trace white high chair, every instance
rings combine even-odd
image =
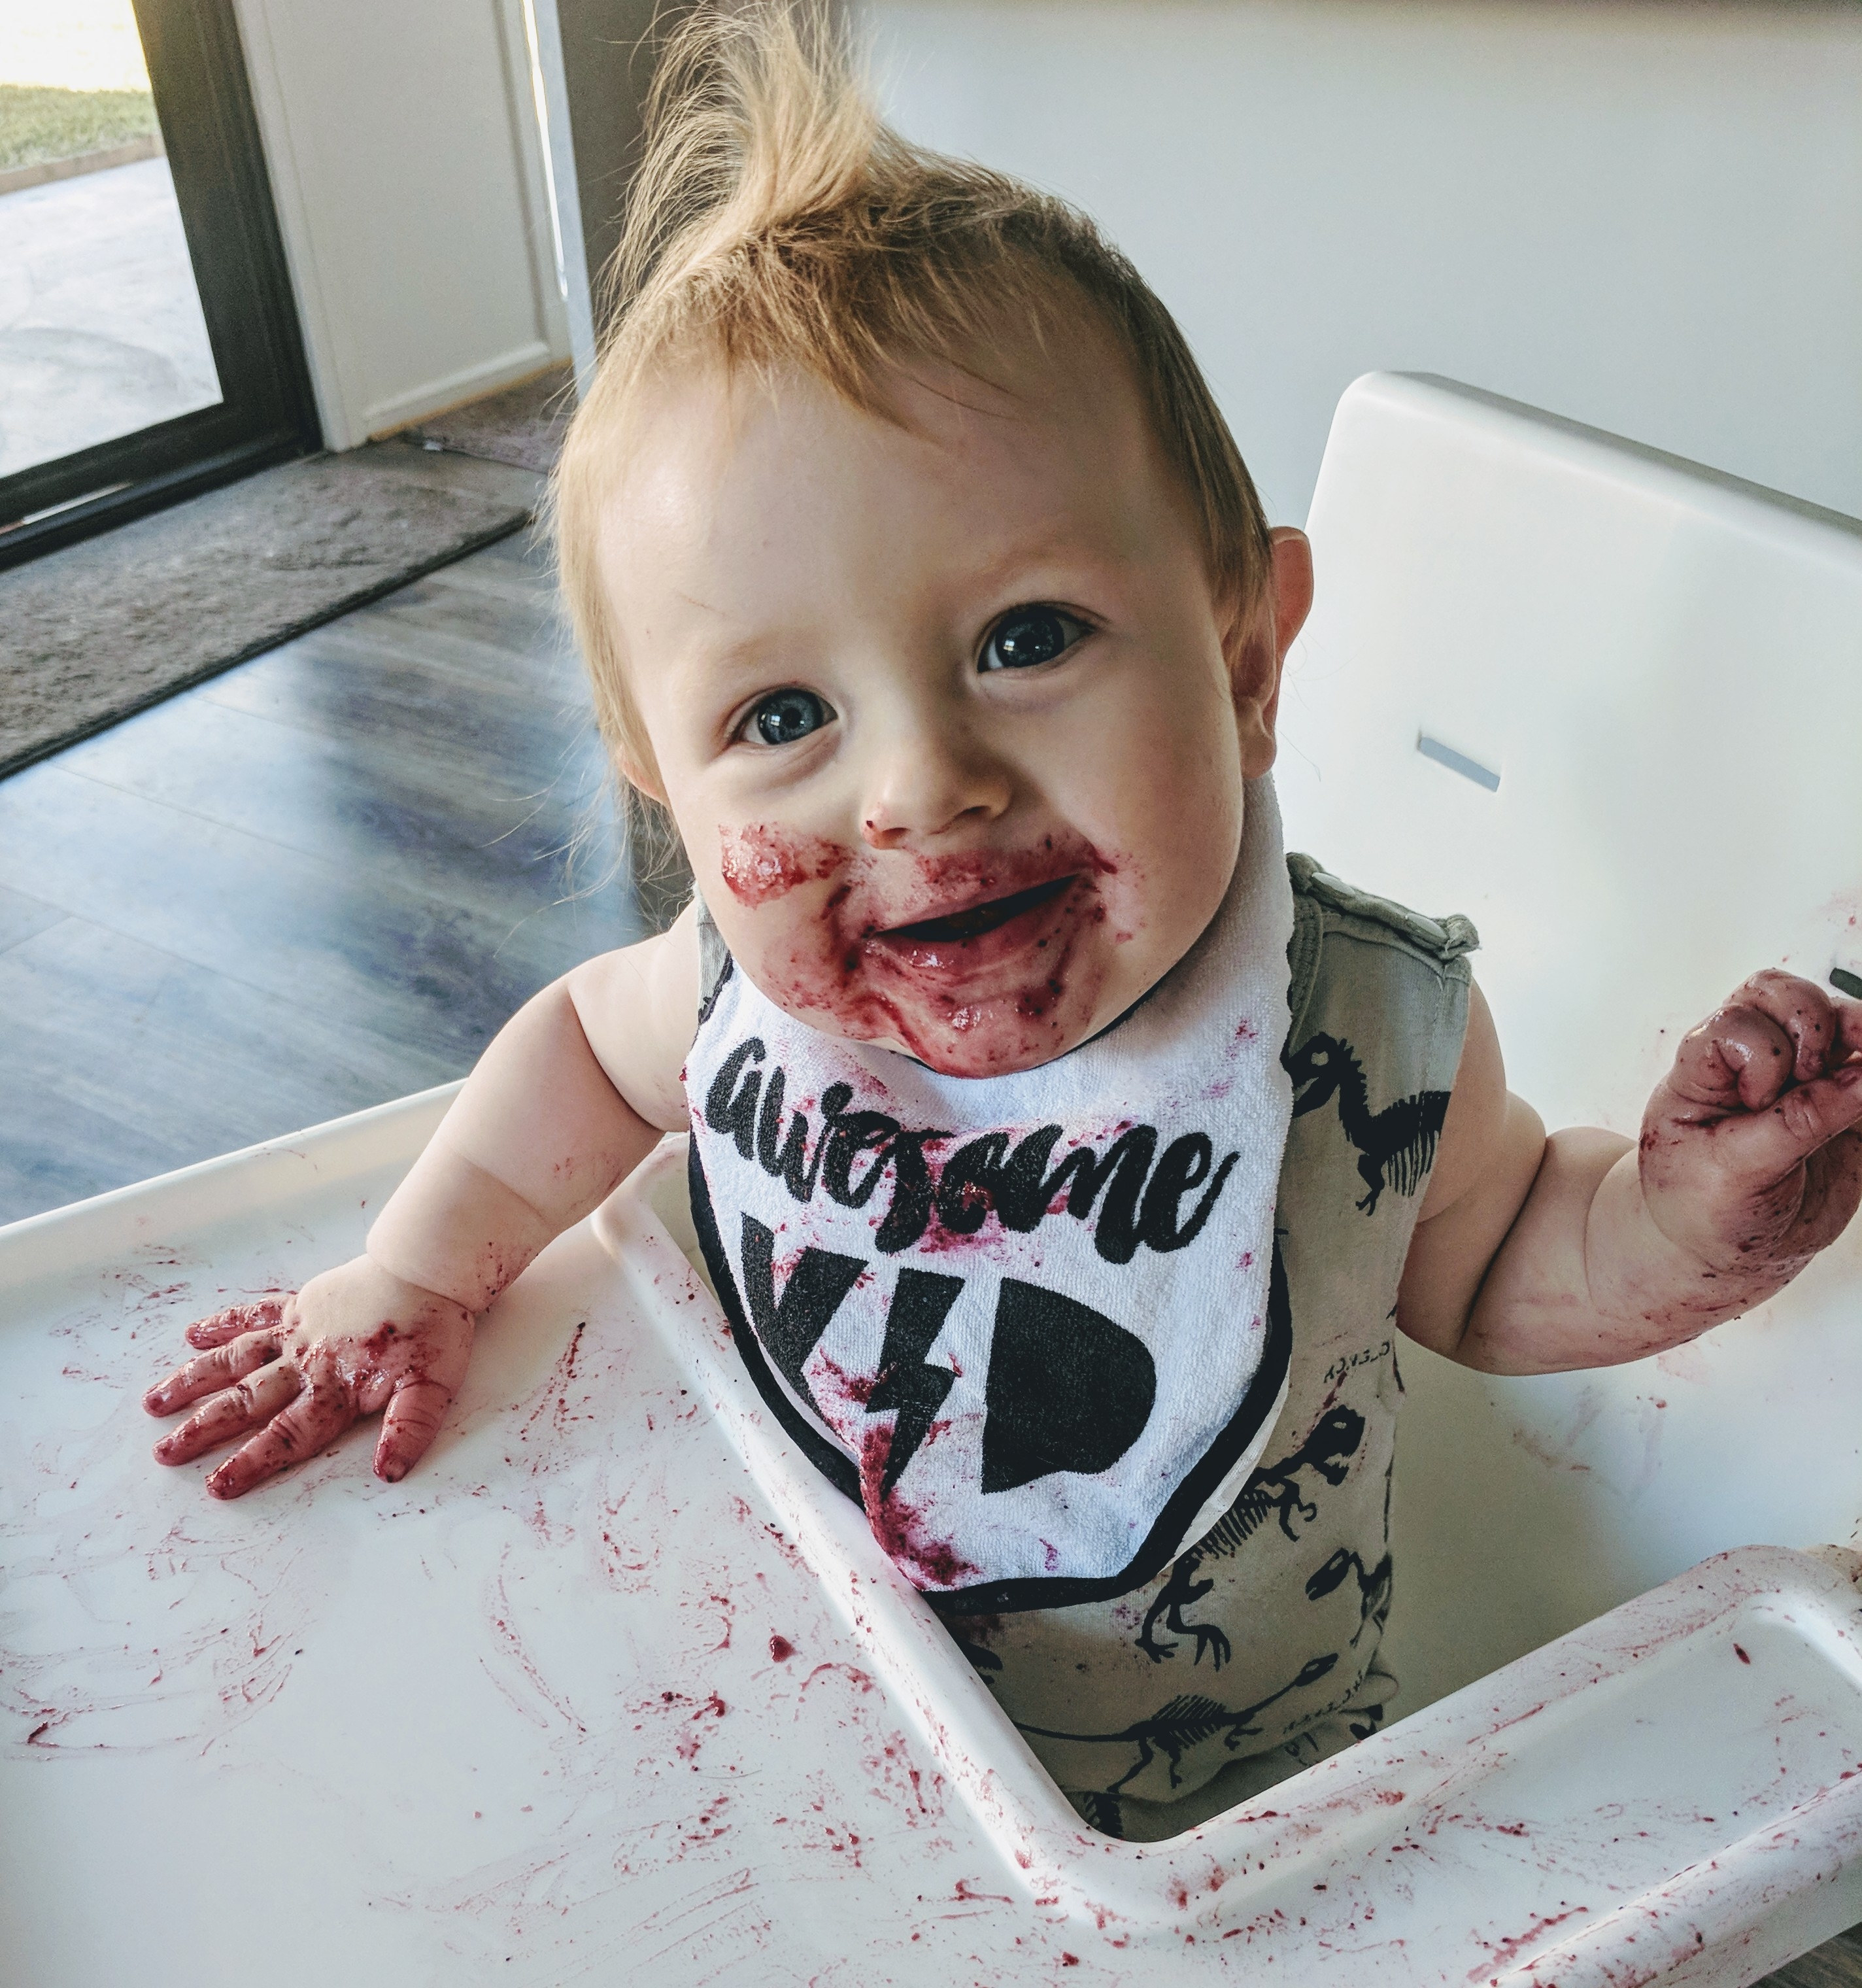
[[[1843,1548],[1861,1512],[1862,1232],[1853,1233],[1776,1303],[1682,1352],[1608,1374],[1495,1381],[1405,1348],[1394,1654],[1407,1717],[1174,1842],[1128,1846],[1084,1830],[850,1506],[786,1453],[695,1275],[677,1141],[523,1277],[487,1319],[466,1391],[427,1463],[394,1488],[367,1475],[365,1435],[231,1507],[150,1463],[139,1396],[191,1316],[347,1255],[444,1109],[441,1090],[0,1231],[0,1424],[4,1425],[0,1875],[5,1979],[23,1984],[323,1983],[363,1973],[413,1983],[920,1984],[1262,1978],[1303,1983],[1745,1983],[1862,1917],[1862,1559]],[[1547,1115],[1630,1128],[1675,1036],[1757,965],[1862,967],[1862,527],[1446,383],[1374,376],[1341,403],[1312,515],[1321,599],[1288,691],[1280,785],[1292,844],[1422,909],[1471,913],[1516,1085]]]

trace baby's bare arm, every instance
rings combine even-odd
[[[1397,1317],[1406,1333],[1435,1350],[1485,1371],[1530,1373],[1614,1364],[1661,1351],[1765,1301],[1843,1231],[1862,1193],[1862,1004],[1831,1000],[1812,984],[1781,973],[1762,973],[1684,1040],[1673,1070],[1651,1097],[1639,1144],[1593,1128],[1570,1128],[1546,1138],[1536,1113],[1509,1093],[1490,1014],[1476,991],[1436,1168],[1404,1270]]]
[[[588,1214],[686,1113],[678,1074],[691,1038],[698,1007],[695,927],[690,911],[664,936],[586,962],[526,1003],[488,1047],[420,1160],[385,1207],[368,1238],[367,1255],[396,1276],[452,1299],[470,1311],[482,1310],[550,1240]]]
[[[490,1045],[430,1143],[376,1221],[363,1256],[323,1273],[285,1300],[231,1308],[188,1330],[201,1355],[166,1378],[144,1399],[150,1412],[165,1415],[208,1399],[155,1447],[158,1460],[178,1465],[231,1440],[245,1440],[207,1479],[214,1496],[235,1497],[330,1442],[361,1415],[384,1412],[374,1469],[390,1482],[401,1477],[430,1445],[467,1368],[475,1318],[549,1241],[593,1209],[685,1114],[678,1074],[696,1020],[698,967],[695,927],[690,912],[662,937],[589,962],[533,998]]]

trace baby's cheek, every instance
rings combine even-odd
[[[721,876],[728,893],[749,910],[765,906],[806,884],[829,881],[854,861],[854,851],[830,839],[787,830],[770,822],[758,821],[719,829]]]
[[[782,942],[762,948],[757,956],[760,969],[753,976],[779,1004],[790,1012],[845,1017],[853,1015],[860,992],[861,959],[857,946],[833,931],[817,927],[792,931]]]

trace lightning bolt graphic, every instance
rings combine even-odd
[[[948,1368],[925,1364],[924,1359],[964,1284],[961,1277],[902,1268],[887,1320],[877,1380],[867,1405],[869,1414],[892,1410],[897,1413],[879,1491],[882,1500],[889,1495],[921,1443],[957,1378]]]

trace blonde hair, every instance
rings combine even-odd
[[[600,512],[612,492],[629,406],[654,367],[699,353],[765,377],[798,367],[863,410],[890,419],[887,387],[901,360],[932,357],[962,365],[1009,333],[1039,341],[1059,306],[1084,295],[1133,370],[1166,460],[1189,498],[1215,599],[1231,617],[1247,615],[1262,596],[1269,556],[1266,519],[1249,473],[1182,333],[1132,265],[1080,211],[1005,175],[914,146],[882,123],[821,0],[758,0],[728,12],[713,1],[688,16],[665,45],[647,106],[645,150],[606,291],[613,312],[594,381],[569,427],[553,486],[550,509],[566,600],[590,672],[600,729],[618,769],[650,781],[657,770],[629,686],[596,554]]]

